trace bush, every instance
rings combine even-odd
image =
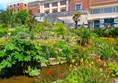
[[[58,79],[58,83],[108,83],[109,79],[109,76],[108,76],[106,71],[101,71],[94,67],[91,68],[87,66],[80,66],[82,67],[77,67],[71,70],[70,71],[65,78],[59,81]]]
[[[15,30],[11,32],[11,36],[15,36],[20,32],[24,32],[29,33],[29,30],[26,28],[16,28]]]
[[[118,77],[118,64],[116,63],[110,63],[109,66],[112,70],[112,76],[114,77]]]
[[[90,37],[90,33],[89,29],[87,29],[83,24],[79,29],[75,31],[76,34],[81,37],[81,42],[80,40],[81,44],[82,45],[87,45],[89,42]]]
[[[116,56],[114,47],[110,42],[110,40],[101,38],[97,38],[94,40],[95,46],[94,44],[96,54],[101,55],[103,59],[114,58]]]
[[[8,34],[8,29],[6,28],[0,28],[0,37],[7,36]]]
[[[32,43],[29,42],[31,41],[26,40],[22,40],[15,38],[14,38],[12,43],[7,44],[4,50],[0,50],[0,75],[4,76],[8,77],[6,76],[16,75],[23,74],[27,74],[31,76],[37,76],[39,73],[40,68],[41,64],[41,62],[46,63],[47,63],[47,61],[42,55],[43,53],[41,51],[41,47]]]
[[[20,32],[17,34],[18,38],[24,39],[30,36],[28,35],[30,34],[28,34],[24,32]]]
[[[118,27],[114,28],[113,27],[110,31],[110,35],[112,35],[114,37],[118,37]]]
[[[108,37],[109,35],[109,30],[107,29],[100,28],[96,28],[92,31],[95,33],[100,37]]]

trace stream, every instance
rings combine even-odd
[[[62,74],[62,76],[64,72],[65,74],[68,70],[69,72],[69,65],[67,64],[60,64],[62,65],[57,65],[53,66],[43,67],[41,71],[39,76],[38,77],[34,77],[22,76],[15,76],[5,79],[0,79],[0,83],[36,83],[36,81],[37,79],[39,83],[40,80],[43,81],[47,79],[51,79],[49,80],[54,81],[58,79],[59,79],[59,75]],[[48,71],[50,71],[50,74],[47,74]]]

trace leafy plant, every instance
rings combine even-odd
[[[87,29],[83,24],[80,28],[75,31],[76,34],[81,37],[81,45],[87,45],[89,42],[90,37],[90,33],[89,29]]]
[[[113,77],[118,77],[118,64],[116,63],[110,63],[109,66],[112,70],[113,71],[112,74]]]
[[[58,80],[58,83],[66,83],[64,82],[71,83],[101,83],[108,82],[109,81],[109,77],[105,71],[100,71],[98,70],[94,67],[91,68],[87,66],[80,66],[78,67],[73,68],[75,69],[70,70],[70,71],[66,76],[64,79],[60,80]]]
[[[105,59],[112,58],[116,56],[114,52],[115,50],[113,46],[111,45],[113,44],[110,44],[109,40],[104,40],[103,38],[99,38],[99,39],[94,40],[95,44],[95,48],[96,54],[101,55],[103,59]]]
[[[7,36],[8,34],[8,29],[6,28],[1,28],[0,26],[0,37]]]
[[[55,29],[56,29],[57,35],[59,35],[60,37],[60,35],[64,36],[66,33],[66,28],[63,23],[58,23],[54,25]]]
[[[110,30],[110,34],[114,37],[118,37],[118,27],[116,27]]]
[[[29,75],[34,76],[38,75],[37,71],[38,72],[39,72],[41,65],[42,61],[44,63],[48,62],[43,55],[44,53],[41,52],[41,48],[42,49],[39,45],[34,44],[27,40],[22,40],[15,38],[13,40],[13,42],[12,42],[7,45],[6,46],[4,50],[2,51],[0,51],[0,74],[3,76],[10,76],[16,74],[24,74],[28,73]],[[32,70],[28,70],[28,67],[32,68],[30,69]],[[27,71],[29,72],[24,72]]]
[[[28,34],[24,32],[19,32],[17,36],[19,36],[17,37],[23,39],[29,37],[29,34]]]

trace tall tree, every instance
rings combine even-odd
[[[16,14],[16,18],[20,20],[23,25],[24,23],[25,25],[26,19],[29,14],[26,10],[22,10],[20,11]]]
[[[4,23],[7,27],[11,28],[12,26],[15,22],[15,12],[12,10],[7,10],[9,11],[2,12],[0,15],[1,24],[2,23]]]
[[[77,29],[77,25],[80,20],[81,14],[81,12],[75,12],[73,17],[72,18],[75,23],[75,29]]]

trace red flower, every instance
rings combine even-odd
[[[50,69],[49,71],[48,69],[47,74],[50,75],[51,73]]]
[[[59,74],[59,78],[62,78],[64,76],[61,74]]]

